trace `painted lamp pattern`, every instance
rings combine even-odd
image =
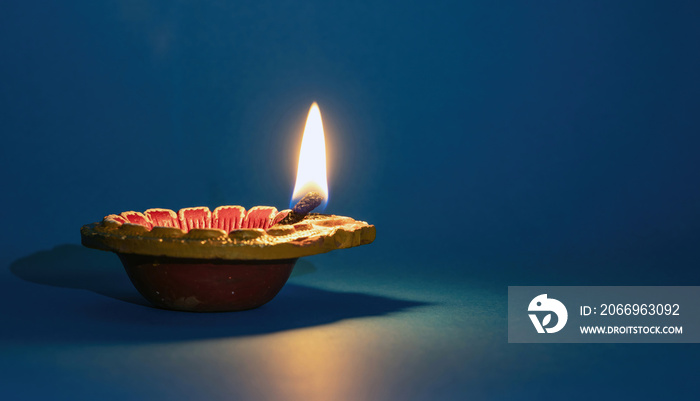
[[[219,206],[213,212],[207,207],[184,208],[177,212],[167,209],[149,209],[144,212],[129,211],[104,217],[103,221],[83,226],[81,230],[82,244],[88,247],[117,253],[137,290],[155,306],[167,309],[190,311],[230,311],[252,309],[267,303],[277,294],[286,282],[297,258],[371,243],[376,235],[375,226],[343,216],[308,213],[296,219],[288,219],[294,210],[278,211],[275,207],[257,206],[247,210],[240,206]]]

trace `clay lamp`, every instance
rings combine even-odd
[[[220,206],[211,211],[206,207],[183,208],[177,212],[167,209],[149,209],[143,212],[130,211],[106,216],[102,221],[83,226],[81,230],[82,244],[91,248],[115,252],[119,257],[136,289],[149,301],[157,307],[174,310],[205,312],[246,310],[258,307],[272,300],[285,284],[298,258],[371,243],[376,235],[375,226],[343,216],[309,213],[327,199],[327,186],[325,178],[325,146],[319,107],[314,103],[309,113],[303,139],[296,184],[293,198],[298,198],[298,191],[306,195],[291,209],[281,211],[269,206],[256,206],[246,211],[242,206]],[[313,149],[323,149],[322,154],[309,159]]]

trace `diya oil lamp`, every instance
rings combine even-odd
[[[310,212],[327,199],[327,190],[324,136],[320,111],[315,102],[309,112],[303,137],[293,199],[302,198],[293,208],[280,211],[270,206],[256,206],[246,211],[242,206],[220,206],[211,211],[206,207],[189,207],[178,211],[156,208],[141,212],[129,211],[106,216],[102,221],[86,225],[81,228],[82,244],[87,247],[114,252],[118,255],[130,279],[138,291],[155,306],[167,309],[202,312],[248,310],[270,302],[286,283],[298,258],[371,243],[376,235],[375,226],[343,216],[314,213]]]

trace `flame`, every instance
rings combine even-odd
[[[293,192],[290,207],[292,206],[306,194],[311,191],[317,192],[324,196],[324,201],[319,209],[324,209],[328,201],[328,189],[326,167],[326,155],[324,133],[320,110],[316,102],[314,102],[309,111],[302,140],[295,186]]]

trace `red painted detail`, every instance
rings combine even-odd
[[[211,228],[211,213],[208,207],[193,207],[189,208],[179,209],[178,216],[180,223],[180,228],[187,232],[192,229]]]
[[[278,223],[286,217],[291,211],[291,209],[287,209],[279,212],[274,217],[270,226],[273,226]]]
[[[253,228],[268,229],[282,220],[290,213],[289,209],[278,212],[275,207],[267,206],[256,206],[247,211],[242,206],[220,206],[215,209],[213,213],[206,207],[199,207],[183,208],[176,213],[169,209],[154,208],[146,210],[144,213],[132,211],[123,212],[119,215],[112,214],[105,216],[103,220],[112,220],[122,224],[129,223],[143,226],[150,230],[155,226],[180,228],[186,232],[194,228],[212,228],[219,229],[229,232],[236,229],[245,228]]]
[[[121,212],[121,216],[127,220],[126,222],[143,226],[150,230],[152,227],[152,225],[148,218],[142,213],[133,211]]]
[[[177,215],[174,211],[167,209],[157,209],[149,209],[144,212],[144,215],[152,222],[152,226],[171,227],[180,228],[180,223]]]
[[[224,230],[228,233],[235,229],[240,229],[246,213],[245,209],[240,206],[219,206],[214,211],[212,215],[212,220],[211,227]]]
[[[128,222],[125,218],[119,215],[111,214],[107,216],[105,216],[103,220],[112,220],[122,224]]]
[[[273,220],[277,213],[277,209],[275,207],[265,206],[255,206],[248,211],[242,224],[242,228],[253,228],[268,229],[273,224],[271,224]]]

